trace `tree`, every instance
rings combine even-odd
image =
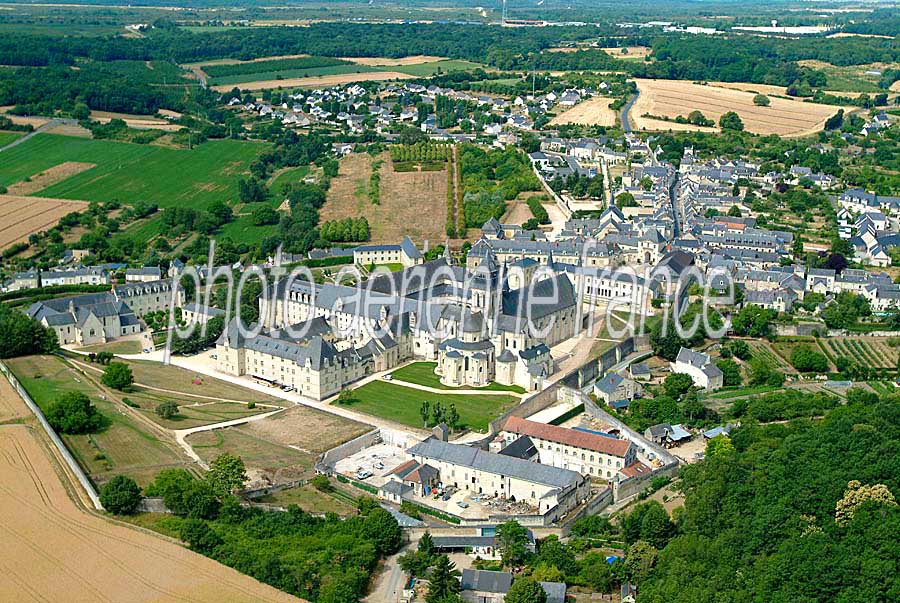
[[[547,598],[546,593],[538,582],[532,578],[526,577],[520,577],[515,579],[504,600],[508,603],[547,603]]]
[[[743,131],[744,129],[744,125],[738,114],[730,110],[722,115],[719,120],[719,125],[722,130]]]
[[[348,406],[353,404],[358,401],[350,389],[343,389],[339,394],[335,402],[336,404],[344,406]]]
[[[766,107],[770,105],[770,99],[766,96],[762,94],[756,94],[753,99],[753,103],[757,106]]]
[[[447,555],[440,555],[436,560],[433,568],[429,577],[429,587],[425,599],[427,603],[442,603],[460,592],[460,583],[459,581],[460,573],[456,568]]]
[[[49,406],[46,413],[46,417],[51,426],[58,432],[66,434],[80,434],[96,432],[104,425],[104,418],[91,403],[88,396],[80,392],[73,391],[65,393]]]
[[[723,372],[723,385],[727,387],[739,386],[742,383],[741,370],[739,366],[734,360],[728,359],[718,360],[716,366]]]
[[[843,497],[836,503],[835,519],[838,524],[843,525],[850,523],[855,513],[863,504],[874,503],[892,506],[898,506],[893,494],[885,484],[862,485],[858,480],[851,480],[848,485]]]
[[[426,531],[419,540],[417,548],[418,552],[423,554],[430,558],[434,555],[436,549],[433,540],[432,536],[429,531]]]
[[[157,406],[155,410],[156,414],[161,418],[169,420],[174,418],[180,414],[179,405],[173,401],[164,401]]]
[[[402,533],[397,521],[391,513],[380,507],[369,512],[365,520],[365,533],[369,541],[375,545],[376,551],[380,554],[389,554],[394,552],[399,548],[402,541]]]
[[[215,548],[224,543],[222,539],[205,521],[197,519],[186,521],[182,526],[180,532],[181,539],[188,543],[189,547],[194,551],[206,555],[211,555]]]
[[[734,447],[728,435],[724,434],[720,434],[708,440],[705,453],[707,457],[727,456],[734,452]]]
[[[214,490],[222,496],[233,493],[241,489],[247,478],[245,469],[245,465],[241,457],[226,452],[219,455],[211,463],[209,472],[207,473],[206,478]]]
[[[693,387],[693,381],[690,375],[683,373],[672,373],[666,377],[663,386],[666,395],[676,399],[679,399]]]
[[[419,411],[423,422],[423,427],[427,427],[431,412],[430,407],[430,403],[426,400],[421,403]]]
[[[106,367],[100,381],[105,385],[114,389],[122,391],[126,391],[133,383],[133,374],[131,369],[125,362],[112,362]]]
[[[311,483],[313,487],[320,491],[325,492],[329,492],[334,489],[328,477],[322,474],[319,474],[312,478]]]
[[[101,503],[106,510],[117,515],[130,515],[135,513],[142,499],[141,493],[141,489],[133,479],[124,475],[118,475],[114,477],[101,488],[99,496]]]
[[[41,323],[30,318],[24,313],[5,304],[0,304],[0,358],[7,358],[38,353],[51,353],[57,350],[58,344],[56,334],[52,329],[44,327]]]
[[[503,564],[507,566],[514,566],[521,565],[524,561],[527,553],[528,537],[528,531],[515,520],[511,520],[497,526],[496,533],[496,546],[499,550]]]
[[[628,549],[625,557],[624,566],[625,572],[631,581],[639,583],[644,581],[649,575],[655,566],[659,556],[658,551],[648,543],[640,540],[632,544]]]
[[[729,210],[727,215],[731,217],[738,217],[738,218],[742,217],[742,213],[740,207],[737,205],[733,205]]]
[[[829,364],[827,359],[823,354],[816,352],[808,345],[800,345],[793,349],[791,356],[791,363],[799,372],[817,372],[822,373],[828,371]]]

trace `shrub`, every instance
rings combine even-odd
[[[46,417],[51,426],[58,432],[68,434],[80,434],[96,432],[104,425],[104,418],[91,403],[88,396],[80,392],[66,392],[50,405],[46,413]]]

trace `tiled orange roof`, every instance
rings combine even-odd
[[[507,420],[503,430],[505,431],[576,447],[624,458],[630,446],[629,440],[616,439],[581,431],[574,430],[552,425],[535,422],[513,416]]]

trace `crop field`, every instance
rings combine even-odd
[[[435,243],[446,240],[445,228],[447,216],[447,170],[399,172],[394,170],[386,154],[380,158],[384,161],[380,171],[380,205],[372,204],[365,193],[371,172],[372,158],[364,154],[352,154],[341,159],[339,176],[332,180],[326,203],[320,211],[321,221],[366,217],[371,228],[371,239],[373,243],[396,243],[406,234],[419,243],[425,240]]]
[[[761,358],[767,362],[771,367],[784,371],[789,371],[793,372],[794,369],[790,366],[789,362],[778,354],[774,353],[768,343],[756,340],[747,341],[754,358]]]
[[[680,115],[687,117],[690,112],[698,110],[707,118],[717,122],[725,112],[734,111],[739,115],[748,131],[760,134],[774,134],[786,136],[808,135],[822,128],[826,120],[837,112],[840,107],[770,97],[771,106],[758,108],[753,102],[754,93],[712,86],[705,86],[684,81],[637,79],[640,94],[630,113],[636,127],[642,129],[702,129],[694,126],[645,117],[645,114],[670,118],[674,118]]]
[[[306,77],[290,77],[282,79],[268,79],[244,82],[238,86],[243,90],[261,90],[277,88],[291,89],[296,88],[312,88],[336,86],[365,81],[380,81],[406,79],[413,79],[417,77],[396,71],[377,71],[367,70],[362,66],[354,66],[354,72],[315,76],[310,74]],[[234,86],[233,84],[212,86],[211,89],[220,92],[230,91]]]
[[[0,601],[124,601],[165,603],[188,600],[211,603],[221,601],[247,602],[254,601],[285,602],[298,600],[170,541],[139,530],[110,522],[85,512],[73,502],[53,457],[31,428],[19,425],[0,426],[0,530],[4,535],[4,545],[0,551],[0,567],[4,567],[4,578],[0,580]]]
[[[447,73],[455,71],[464,71],[471,70],[483,67],[482,65],[468,61],[462,60],[440,60],[442,61],[429,62],[414,64],[410,64],[393,67],[393,70],[409,75],[420,77],[425,77],[434,75],[440,73]]]
[[[137,129],[157,129],[171,132],[180,130],[183,126],[172,123],[167,120],[144,115],[137,115],[100,111],[91,111],[90,118],[101,123],[107,123],[113,119],[122,119],[129,127]]]
[[[843,356],[849,358],[862,365],[874,368],[880,368],[893,369],[897,367],[898,352],[897,348],[891,347],[884,338],[871,338],[848,336],[850,337],[830,338],[820,341],[821,345],[826,345],[829,351],[834,357]]]
[[[19,242],[26,241],[31,234],[49,229],[57,223],[61,217],[69,213],[84,211],[87,207],[88,203],[64,199],[41,198],[11,195],[0,195],[0,249],[4,249],[13,244]]]
[[[376,69],[367,66],[325,57],[304,57],[298,58],[223,65],[206,65],[201,68],[211,77],[210,84],[217,86],[236,85],[264,80],[290,79],[376,71]]]
[[[603,51],[612,56],[619,59],[632,59],[643,60],[652,53],[652,48],[644,46],[628,46],[624,48],[625,52],[623,54],[623,47],[612,47],[602,48]]]
[[[13,142],[24,135],[24,132],[0,131],[0,148],[1,148]]]
[[[462,394],[456,393],[438,394],[381,381],[374,381],[352,391],[355,402],[349,407],[354,410],[377,416],[416,428],[423,428],[422,419],[419,413],[422,402],[427,401],[431,403],[440,402],[445,408],[454,403],[460,416],[460,422],[470,429],[478,431],[486,431],[489,422],[510,408],[519,403],[520,397],[501,393],[496,395],[486,393],[474,394]]]
[[[570,124],[614,126],[617,118],[617,112],[610,108],[610,106],[614,99],[603,97],[595,97],[578,104],[554,117],[550,123],[551,125]]]
[[[221,454],[228,452],[239,456],[244,460],[249,476],[251,483],[264,478],[268,483],[284,482],[312,477],[312,470],[316,457],[311,453],[275,443],[252,434],[243,426],[199,432],[188,436],[186,441],[203,460],[208,463]]]
[[[446,57],[419,55],[411,56],[398,58],[376,57],[343,57],[343,60],[366,66],[379,67],[391,67],[417,65],[449,60]]]
[[[40,134],[21,144],[4,152],[0,165],[0,186],[10,186],[66,162],[90,163],[96,166],[59,181],[36,193],[41,197],[95,201],[119,200],[127,203],[142,200],[156,203],[162,208],[181,205],[202,208],[216,200],[233,201],[237,198],[237,183],[241,175],[248,173],[248,165],[267,146],[260,143],[226,140],[209,141],[190,150],[45,134]]]

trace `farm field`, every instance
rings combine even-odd
[[[862,92],[875,93],[884,92],[878,86],[879,76],[864,74],[869,70],[882,70],[892,65],[884,63],[875,63],[863,65],[839,66],[826,62],[815,60],[802,60],[797,63],[802,66],[811,67],[825,72],[827,80],[827,89],[842,92]]]
[[[898,357],[898,349],[889,345],[885,338],[852,336],[819,340],[821,345],[827,347],[827,351],[835,358],[842,356],[849,358],[864,366],[876,368],[896,369]]]
[[[240,176],[247,173],[249,164],[267,145],[259,143],[225,140],[210,141],[189,150],[46,134],[39,134],[26,142],[6,151],[0,166],[0,186],[9,186],[66,162],[91,163],[97,166],[59,181],[34,194],[44,197],[93,201],[119,200],[127,203],[142,200],[156,203],[162,208],[180,205],[203,208],[215,200],[233,201],[237,196],[237,183]]]
[[[613,102],[614,99],[603,97],[595,97],[580,103],[558,115],[550,121],[550,125],[570,124],[614,126],[617,118],[617,112],[611,109],[609,105]]]
[[[390,372],[394,379],[407,382],[443,390],[466,389],[468,388],[455,388],[442,384],[439,377],[434,371],[438,363],[430,362],[415,362]],[[513,385],[505,385],[497,383],[492,383],[484,388],[476,388],[488,391],[507,391],[521,394],[526,392],[523,388]]]
[[[754,93],[711,86],[705,86],[684,81],[636,79],[640,94],[630,113],[636,127],[642,129],[710,129],[644,117],[645,114],[674,118],[681,115],[686,117],[691,111],[698,110],[717,123],[722,114],[732,110],[738,113],[748,131],[760,134],[775,134],[787,136],[806,135],[821,129],[825,121],[837,112],[840,107],[770,97],[770,107],[758,107],[753,104]]]
[[[603,51],[616,58],[623,59],[632,59],[643,60],[652,53],[652,48],[644,46],[625,46],[626,53],[622,53],[623,47],[612,47],[602,48]]]
[[[239,87],[243,90],[260,90],[278,88],[309,88],[334,86],[365,81],[379,81],[403,79],[413,79],[418,76],[410,75],[396,71],[361,71],[354,73],[343,73],[339,74],[279,79],[271,79],[243,82]],[[217,85],[210,88],[216,91],[223,92],[230,91],[235,85]]]
[[[89,205],[85,202],[66,199],[40,198],[5,194],[0,196],[0,249],[4,249],[13,244],[19,242],[27,241],[30,234],[46,230],[55,225],[61,217],[69,213],[84,211]],[[12,151],[7,151],[3,154],[12,154]]]
[[[321,222],[346,218],[367,217],[371,231],[372,243],[396,243],[406,234],[418,243],[428,240],[434,243],[447,239],[445,229],[447,214],[447,171],[399,172],[395,171],[387,154],[381,156],[383,163],[380,169],[380,205],[372,204],[365,193],[371,173],[372,158],[364,154],[352,154],[341,159],[339,176],[332,180],[325,205],[320,211]]]
[[[419,412],[422,402],[426,400],[431,403],[440,402],[444,407],[455,404],[460,417],[460,421],[465,427],[478,431],[486,431],[489,422],[519,402],[520,398],[514,395],[466,394],[438,394],[381,381],[374,381],[351,391],[356,401],[349,406],[351,409],[377,416],[416,428],[422,428],[422,419]]]
[[[785,372],[795,372],[787,360],[775,353],[767,342],[756,340],[748,340],[747,342],[752,352],[754,358],[760,357],[768,363],[772,367]]]
[[[129,114],[100,111],[91,111],[90,119],[103,123],[107,123],[113,119],[122,119],[129,127],[137,129],[155,129],[167,131],[179,131],[183,126],[172,123],[167,120],[144,115],[133,115]]]
[[[463,60],[440,60],[442,61],[429,62],[396,66],[391,69],[402,73],[419,77],[424,77],[433,75],[439,73],[447,73],[455,71],[463,71],[476,69],[484,66],[477,63]]]
[[[88,514],[75,505],[60,476],[60,470],[34,432],[26,426],[1,426],[0,452],[0,529],[6,535],[0,556],[0,566],[4,567],[4,579],[0,581],[0,600],[67,601],[98,601],[171,602],[188,600],[211,603],[221,601],[246,602],[254,601],[285,602],[298,600],[168,540]]]
[[[449,60],[445,57],[420,55],[410,56],[397,58],[377,57],[342,57],[343,60],[349,61],[357,64],[378,67],[389,67],[417,65]]]
[[[26,133],[20,132],[4,131],[0,131],[0,148],[1,148],[22,137]]]
[[[285,80],[347,74],[355,74],[371,72],[376,70],[366,66],[348,63],[316,67],[298,68],[280,68],[276,67],[258,71],[231,75],[213,76],[209,83],[214,86],[235,86],[242,87],[243,83],[267,80]]]

